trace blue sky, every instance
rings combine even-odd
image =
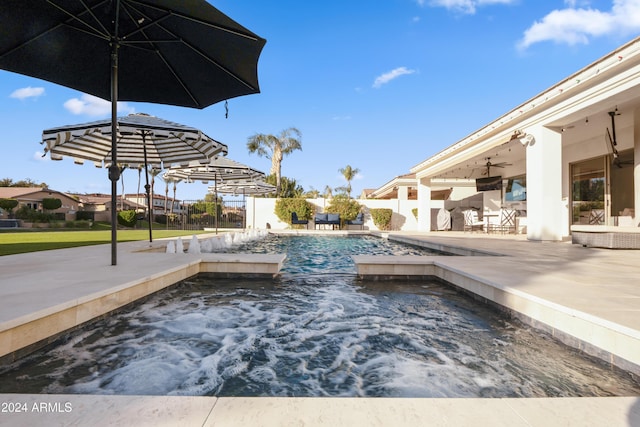
[[[346,184],[338,170],[349,164],[361,171],[352,184],[354,195],[364,188],[377,188],[398,175],[408,173],[410,168],[622,45],[640,34],[640,0],[453,0],[307,1],[209,0],[212,5],[267,40],[259,62],[260,94],[230,99],[228,119],[222,102],[202,110],[131,102],[119,106],[120,115],[139,111],[202,129],[207,134],[229,146],[228,157],[268,173],[271,164],[268,159],[247,153],[246,140],[256,133],[276,134],[292,126],[302,131],[302,149],[284,158],[282,175],[295,179],[305,190],[335,188]],[[54,190],[87,193],[111,193],[107,172],[88,163],[79,167],[69,159],[54,162],[42,156],[41,135],[43,129],[69,124],[81,123],[109,117],[109,106],[106,102],[55,84],[0,70],[0,178],[43,180]],[[194,199],[203,198],[208,186],[200,183],[180,183],[177,198]],[[137,171],[124,172],[125,192],[137,192]],[[165,185],[158,179],[154,190],[163,194]]]

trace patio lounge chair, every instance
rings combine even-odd
[[[299,219],[296,212],[292,212],[291,217],[291,224],[294,225],[305,225],[307,229],[309,221],[305,219]]]
[[[351,220],[347,220],[346,223],[348,225],[359,225],[363,230],[364,226],[364,215],[361,211],[360,213],[358,213],[355,219]]]
[[[480,221],[478,218],[478,212],[474,210],[463,210],[464,218],[464,227],[463,231],[469,231],[480,230],[484,230],[485,225],[485,221]]]

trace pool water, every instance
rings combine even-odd
[[[281,280],[244,280],[193,278],[151,297],[131,309],[91,325],[59,345],[26,358],[0,371],[0,392],[165,395],[266,396],[491,397],[608,396],[639,395],[640,386],[631,375],[584,356],[541,333],[506,318],[438,281],[367,282],[357,280],[347,259],[350,253],[418,250],[410,247],[388,249],[384,240],[276,237],[252,246],[252,251],[287,249],[288,259]]]

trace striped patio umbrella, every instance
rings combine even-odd
[[[222,153],[227,154],[227,146],[211,138],[198,129],[145,114],[139,113],[117,118],[117,164],[130,167],[147,166],[157,169],[163,169],[175,166],[190,166],[191,162],[208,163],[213,156]],[[86,161],[91,161],[98,167],[108,167],[112,164],[111,129],[111,119],[80,124],[70,125],[44,130],[41,143],[45,145],[45,156],[48,152],[52,160],[60,160],[66,156],[74,159],[75,163],[82,164]]]
[[[217,202],[217,194],[225,194],[242,195],[243,203],[245,206],[245,215],[243,215],[243,228],[247,229],[246,204],[245,195],[263,195],[275,193],[277,192],[277,187],[261,180],[241,179],[236,180],[227,180],[219,185],[214,184],[208,188],[208,192],[215,195],[216,204]],[[254,213],[255,211],[255,199],[253,199],[254,207]]]
[[[241,180],[228,180],[219,185],[213,185],[208,188],[209,193],[217,193],[239,195],[263,195],[275,193],[277,190],[276,186],[265,182],[261,180],[251,180],[243,179]]]
[[[118,174],[122,167],[136,168],[143,165],[145,171],[147,204],[149,208],[149,240],[152,241],[152,208],[148,172],[148,168],[163,169],[173,166],[185,166],[203,163],[207,164],[215,155],[227,153],[227,146],[211,138],[198,129],[140,113],[117,118],[117,133],[116,137],[118,154],[117,158]],[[65,156],[73,158],[75,163],[82,164],[86,161],[91,161],[98,167],[110,167],[112,163],[112,134],[111,119],[44,130],[41,143],[45,145],[45,156],[48,152],[52,160],[62,160]]]
[[[165,172],[164,177],[179,179],[188,182],[200,181],[206,183],[210,181],[220,185],[228,181],[239,180],[264,180],[266,175],[262,172],[243,164],[225,157],[216,156],[207,163],[192,162],[186,167],[174,167],[170,168]]]
[[[213,189],[215,196],[215,203],[217,204],[218,186],[229,186],[236,182],[263,181],[266,177],[264,173],[248,166],[225,157],[215,156],[208,164],[199,164],[194,162],[189,166],[185,168],[176,167],[168,169],[163,176],[166,179],[179,179],[188,182],[202,181],[203,183],[214,182]],[[218,230],[217,219],[216,221],[216,234]],[[217,205],[215,210],[217,213]],[[209,188],[210,193],[212,188]]]
[[[258,92],[257,61],[266,41],[230,18],[204,0],[1,0],[0,8],[0,69],[22,74],[69,87],[111,101],[112,148],[113,164],[109,169],[112,205],[116,205],[117,183],[120,174],[117,141],[117,101],[149,102],[191,107],[201,109],[221,101]],[[117,227],[112,227],[112,266],[117,264]],[[111,215],[112,223],[116,223],[116,212],[113,208]]]

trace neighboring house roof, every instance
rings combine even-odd
[[[0,198],[12,198],[22,200],[41,200],[47,197],[61,197],[61,198],[76,202],[79,200],[74,195],[65,193],[48,188],[42,187],[0,187]]]
[[[42,187],[0,187],[0,198],[20,198],[30,194],[37,193],[46,189]]]

